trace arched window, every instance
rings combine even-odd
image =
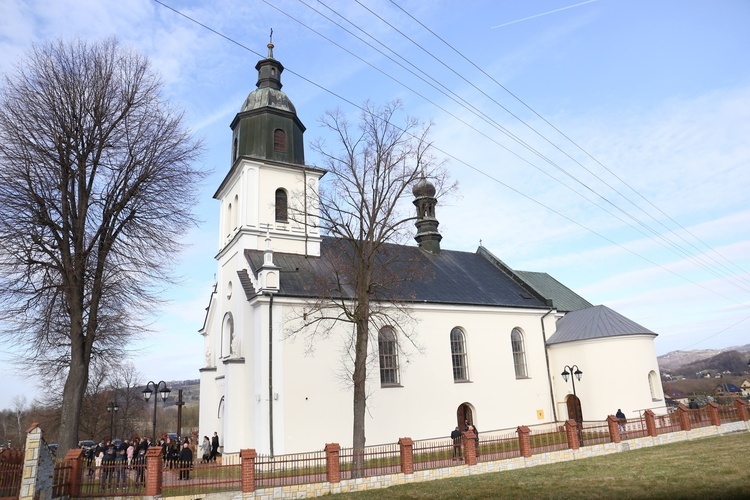
[[[280,188],[275,191],[275,220],[278,222],[288,222],[288,211],[287,194],[285,190]]]
[[[511,333],[511,341],[514,365],[516,378],[528,378],[527,371],[523,335],[519,328],[514,328]]]
[[[231,313],[226,313],[222,325],[221,348],[221,357],[224,358],[229,357],[233,352],[233,347],[236,343],[234,329],[233,317]]]
[[[226,218],[225,223],[226,229],[226,233],[227,237],[231,235],[231,232],[234,227],[232,223],[234,218],[233,209],[233,204],[230,202],[227,207]]]
[[[237,159],[238,155],[238,140],[236,136],[233,141],[233,146],[232,159],[233,161]]]
[[[400,384],[399,376],[398,355],[397,348],[396,335],[394,330],[391,326],[386,326],[379,331],[378,338],[378,342],[381,386],[396,386]]]
[[[658,389],[658,385],[657,374],[653,370],[649,372],[648,377],[649,387],[652,401],[661,401],[660,395]]]
[[[231,218],[231,228],[233,229],[237,229],[238,225],[238,221],[239,203],[238,195],[234,195],[234,207],[232,211]]]
[[[286,135],[284,131],[280,129],[275,129],[273,139],[274,137],[274,152],[282,153],[286,153]]]
[[[465,340],[465,334],[460,328],[456,327],[451,330],[450,337],[452,360],[452,364],[454,381],[468,381],[468,371]]]

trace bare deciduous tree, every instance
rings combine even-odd
[[[320,122],[337,138],[336,151],[332,151],[321,141],[312,146],[324,159],[328,182],[319,194],[320,224],[324,231],[337,239],[327,259],[330,269],[317,285],[321,298],[306,307],[303,327],[294,333],[305,332],[309,335],[326,331],[332,322],[348,322],[354,325],[348,354],[353,366],[349,367],[353,393],[353,421],[354,475],[362,469],[365,441],[366,387],[370,340],[377,344],[377,331],[385,325],[401,329],[401,338],[416,344],[408,327],[410,316],[408,300],[399,286],[406,280],[413,280],[419,270],[405,262],[395,263],[404,254],[389,251],[389,243],[403,243],[412,233],[416,216],[408,198],[414,185],[422,178],[430,179],[442,188],[443,192],[452,190],[453,186],[446,186],[446,172],[431,154],[428,139],[429,126],[422,125],[414,118],[405,118],[400,124],[400,102],[393,102],[379,108],[367,102],[356,127],[350,123],[340,111],[327,112]]]
[[[185,126],[182,113],[174,110],[161,95],[162,84],[146,58],[123,48],[114,38],[96,43],[59,41],[34,47],[15,73],[5,77],[0,94],[0,208],[0,305],[3,314],[5,339],[27,346],[26,359],[35,359],[34,366],[64,375],[59,444],[62,455],[77,443],[80,413],[93,358],[115,355],[125,347],[128,338],[143,331],[146,312],[158,302],[160,286],[170,282],[170,274],[183,235],[195,221],[190,212],[203,173],[194,167],[202,148]]]

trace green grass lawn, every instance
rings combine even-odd
[[[357,493],[336,495],[336,498],[361,500],[372,499],[493,499],[501,498],[566,499],[610,499],[621,500],[637,498],[678,499],[698,498],[715,499],[750,498],[750,433],[744,432],[725,436],[653,447],[610,455],[524,469],[412,484]]]

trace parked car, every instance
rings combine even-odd
[[[94,448],[96,447],[96,443],[92,440],[82,440],[78,442],[78,447],[82,449],[84,452],[88,452],[89,449]]]

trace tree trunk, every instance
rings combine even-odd
[[[58,448],[59,456],[65,456],[68,450],[77,447],[80,416],[84,396],[88,382],[89,370],[88,360],[84,360],[84,355],[80,353],[72,356],[67,378],[64,386],[61,412]]]
[[[369,317],[361,318],[356,325],[355,362],[353,376],[353,453],[352,478],[364,477],[364,467],[365,469],[364,451],[366,439],[365,434],[367,360],[368,338],[368,325]],[[369,310],[369,303],[364,304],[360,302],[359,307]]]

